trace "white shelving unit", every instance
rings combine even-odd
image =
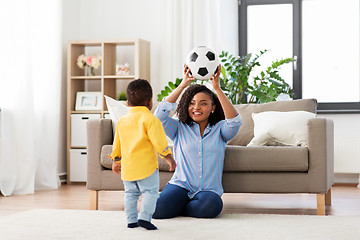
[[[132,80],[139,78],[150,81],[150,42],[140,39],[118,39],[116,40],[97,40],[69,41],[68,46],[67,75],[67,182],[86,182],[86,169],[87,165],[86,160],[86,124],[88,119],[97,118],[104,118],[108,114],[107,107],[105,103],[104,94],[115,99],[121,91],[125,91],[128,83]],[[75,110],[76,96],[78,92],[87,92],[90,91],[101,92],[102,110]],[[95,76],[85,76],[85,69],[80,69],[77,65],[77,58],[82,54],[87,55],[100,55],[102,59],[102,63],[100,68],[95,70]],[[130,66],[130,74],[127,76],[120,76],[116,75],[116,65],[128,62]]]

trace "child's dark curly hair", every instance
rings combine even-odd
[[[179,118],[180,121],[189,125],[193,122],[193,119],[189,116],[188,109],[190,103],[193,98],[197,93],[202,92],[208,95],[212,101],[212,104],[216,106],[214,111],[215,112],[210,114],[208,121],[211,127],[212,126],[214,125],[218,122],[225,119],[225,115],[223,109],[219,100],[216,94],[215,94],[209,89],[206,86],[202,85],[196,84],[189,87],[188,87],[182,96],[177,107],[176,112],[178,114]]]
[[[152,88],[148,81],[141,79],[137,79],[129,83],[126,93],[128,102],[132,106],[147,106],[148,103],[152,97]]]

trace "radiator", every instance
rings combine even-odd
[[[2,115],[1,108],[0,109],[0,165],[1,163],[2,149],[2,120],[1,119]]]
[[[2,123],[1,118],[2,114],[1,113],[1,107],[0,110],[0,140],[2,135],[1,136],[2,126],[1,123],[2,125],[1,121]]]
[[[334,171],[337,173],[360,173],[360,136],[335,136],[334,143]]]

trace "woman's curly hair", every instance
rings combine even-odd
[[[190,116],[188,112],[188,108],[192,99],[197,93],[202,92],[209,96],[212,101],[212,104],[216,106],[214,111],[215,112],[210,114],[208,121],[211,127],[212,126],[214,125],[218,122],[225,119],[225,115],[223,109],[219,100],[216,94],[213,93],[210,89],[203,85],[196,84],[189,87],[188,87],[182,96],[177,107],[176,112],[178,115],[180,121],[189,125],[193,122],[193,120]]]

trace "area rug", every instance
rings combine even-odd
[[[184,217],[179,217],[172,219],[151,221],[160,229],[155,231],[149,231],[142,228],[126,229],[126,219],[123,211],[102,211],[35,209],[0,217],[0,240],[25,239],[29,240],[54,239],[83,239],[88,240],[95,239],[99,240],[126,239],[166,240],[179,239],[184,240],[201,239],[219,239],[223,240],[240,239],[264,239],[268,240],[275,239],[324,239],[328,240],[335,239],[360,239],[360,217],[332,216],[305,216],[283,215],[243,214],[222,214],[214,219],[200,219]]]

